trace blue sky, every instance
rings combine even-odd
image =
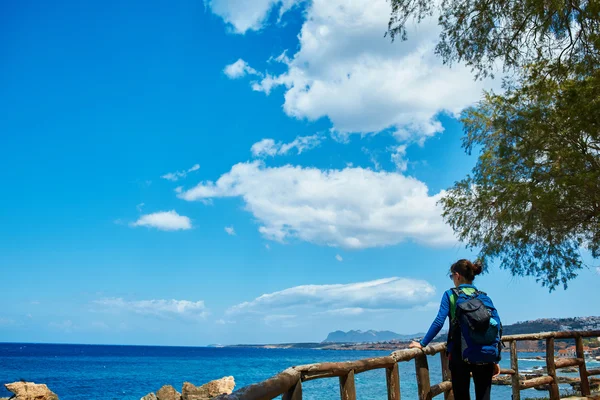
[[[192,345],[217,343],[319,341],[336,329],[388,329],[405,334],[425,330],[434,317],[440,296],[450,284],[445,271],[458,258],[471,257],[441,219],[436,202],[442,191],[470,171],[476,161],[461,150],[461,126],[454,116],[499,82],[475,82],[465,66],[443,66],[432,52],[438,30],[430,20],[410,29],[408,42],[391,43],[384,36],[389,6],[385,0],[241,1],[228,0],[136,1],[110,1],[4,2],[0,7],[0,85],[0,166],[4,183],[0,186],[0,278],[4,284],[0,308],[0,341]],[[542,317],[597,315],[599,270],[583,270],[567,291],[548,292],[530,279],[512,277],[497,266],[476,282],[493,297],[506,323]]]

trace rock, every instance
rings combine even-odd
[[[140,399],[141,400],[157,400],[157,396],[153,393],[150,393]]]
[[[176,390],[173,386],[169,385],[165,385],[159,389],[156,394],[157,399],[160,400],[181,400],[181,394],[178,392]]]
[[[13,382],[15,383],[5,384],[5,387],[15,395],[10,399],[17,400],[58,400],[58,396],[50,390],[48,389],[47,385],[43,384],[36,384],[33,382]]]
[[[231,394],[235,386],[235,382],[233,376],[229,376],[208,383],[198,387],[188,382],[184,382],[182,393],[182,400],[208,400],[224,394]]]

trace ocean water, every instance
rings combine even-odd
[[[330,351],[326,350],[181,347],[92,345],[32,344],[0,343],[0,383],[4,384],[22,379],[46,384],[63,400],[115,399],[138,400],[147,393],[157,391],[162,385],[171,384],[180,392],[184,380],[198,385],[229,375],[234,376],[237,388],[264,380],[291,366],[326,361],[346,361],[388,355],[389,351]],[[386,382],[384,370],[375,370],[356,375],[357,398],[366,400],[386,399]],[[304,399],[327,400],[339,399],[339,387],[337,378],[310,381],[303,384]],[[417,389],[413,362],[399,363],[402,399],[417,399]],[[439,356],[431,356],[429,362],[432,385],[442,380]],[[510,387],[494,386],[492,399],[510,399]],[[523,359],[518,362],[521,370],[543,365],[542,361]],[[530,389],[522,392],[522,398],[540,397],[547,393]],[[12,394],[1,385],[0,397],[8,397]],[[508,367],[508,360],[503,360],[502,367]],[[529,353],[522,356],[528,358],[533,355]]]

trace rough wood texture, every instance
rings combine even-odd
[[[539,386],[550,384],[554,382],[554,378],[550,376],[543,376],[536,378],[530,379],[523,381],[520,385],[520,390],[522,390]]]
[[[591,369],[587,370],[588,377],[589,376],[591,376],[600,375],[600,368],[596,369]]]
[[[340,392],[341,400],[356,400],[356,393],[354,375],[354,371],[350,371],[347,375],[340,376]]]
[[[388,400],[400,400],[400,383],[397,363],[415,359],[415,365],[419,390],[419,400],[430,400],[434,395],[445,394],[445,399],[453,400],[449,373],[444,366],[447,361],[445,357],[446,346],[443,342],[420,349],[408,349],[395,351],[389,356],[349,362],[311,364],[291,368],[263,382],[245,387],[229,395],[218,396],[219,400],[270,400],[283,394],[285,400],[300,400],[302,396],[302,381],[332,377],[340,377],[340,388],[342,400],[354,400],[356,396],[354,381],[354,374],[374,369],[386,369],[386,376],[388,384]],[[510,344],[511,368],[501,370],[501,374],[511,375],[513,400],[520,400],[520,390],[529,387],[550,384],[550,398],[554,400],[556,395],[552,386],[563,378],[556,376],[556,370],[569,366],[579,366],[581,387],[584,394],[589,395],[590,383],[588,376],[600,375],[600,369],[587,370],[584,357],[582,337],[600,337],[600,331],[574,332],[566,331],[506,336],[502,340]],[[520,382],[523,378],[519,376],[516,342],[522,340],[543,340],[547,340],[547,360],[548,376],[538,377]],[[576,338],[577,358],[553,359],[554,338]],[[442,374],[444,381],[437,385],[431,386],[426,355],[433,355],[441,352]]]
[[[431,386],[431,397],[434,397],[451,390],[453,384],[449,381],[444,381],[436,385]]]
[[[237,400],[270,400],[286,392],[297,383],[301,376],[300,372],[295,370],[294,368],[290,368],[265,381],[245,387],[229,395],[220,396],[216,399]]]
[[[515,371],[511,378],[512,380],[512,400],[520,400],[520,386],[518,370],[518,361],[517,352],[516,341],[511,341],[510,344],[511,369]]]
[[[442,380],[445,382],[451,382],[451,375],[449,367],[449,361],[447,355],[445,351],[440,352],[440,356],[442,375]],[[454,400],[454,397],[451,383],[449,389],[444,391],[444,400]]]
[[[386,368],[386,372],[387,392],[388,400],[401,400],[400,387],[400,381],[398,365],[396,362],[391,368]]]
[[[555,360],[555,365],[556,369],[566,368],[567,367],[578,366],[584,363],[584,360],[581,358],[563,358]]]
[[[515,373],[516,372],[512,369],[501,369],[500,372],[501,375],[514,375]]]
[[[418,356],[424,354],[429,355],[433,355],[446,350],[446,343],[439,343],[437,344],[427,346],[422,349],[414,348],[416,349],[399,350],[392,353],[391,355],[397,362],[408,361],[414,359]]]
[[[553,378],[553,382],[549,386],[549,400],[560,400],[560,395],[557,378],[554,354],[555,354],[554,338],[548,338],[546,341],[546,363],[548,375]]]
[[[431,400],[432,398],[430,381],[428,363],[427,356],[423,353],[415,358],[416,378],[417,379],[418,391],[419,400]]]
[[[586,368],[585,360],[585,356],[583,348],[583,343],[582,336],[578,335],[576,338],[576,353],[577,357],[582,359],[585,361],[580,364],[579,369],[580,377],[581,381],[580,384],[580,388],[582,396],[587,396],[591,394],[590,386]]]
[[[347,362],[333,362],[313,364],[299,366],[294,368],[302,373],[302,380],[305,381],[316,379],[331,377],[337,377],[347,375],[350,371],[354,371],[354,373],[360,373],[374,369],[387,368],[392,367],[396,362],[394,358],[389,356]]]
[[[588,337],[596,337],[600,336],[600,331],[596,330],[597,331],[569,331],[551,332],[547,332],[532,334],[524,334],[503,336],[502,339],[503,342],[519,341],[528,340],[544,340],[551,337],[558,338],[565,338]]]
[[[301,379],[299,379],[296,384],[285,393],[283,394],[282,399],[283,400],[302,400],[302,383]]]

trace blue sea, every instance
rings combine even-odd
[[[0,343],[0,384],[9,383],[22,379],[46,384],[63,400],[115,399],[138,400],[149,392],[156,392],[162,385],[171,384],[180,392],[184,380],[199,385],[224,376],[234,376],[237,388],[264,380],[291,366],[326,361],[346,361],[388,355],[389,351],[341,351],[297,349],[212,348],[202,347],[121,346],[107,345],[24,344]],[[357,398],[366,400],[386,399],[386,380],[384,370],[374,370],[356,376]],[[338,379],[323,379],[306,382],[303,386],[304,399],[327,400],[339,399]],[[400,363],[401,394],[403,399],[416,399],[417,392],[413,362]],[[432,385],[441,381],[439,356],[432,356],[429,361]],[[494,386],[492,399],[510,399],[510,387]],[[542,365],[542,361],[522,359],[519,366],[523,370]],[[523,392],[523,398],[541,397],[546,393],[530,389]],[[8,397],[12,394],[1,385],[0,397]],[[502,367],[508,367],[508,360],[503,360]],[[528,353],[522,357],[536,356]]]

